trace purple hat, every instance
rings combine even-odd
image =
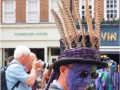
[[[59,72],[59,68],[60,66],[69,64],[78,63],[85,64],[96,65],[98,69],[104,68],[107,67],[107,63],[100,61],[101,59],[99,51],[96,49],[81,47],[80,48],[76,48],[68,49],[62,52],[60,56],[58,57],[58,61],[54,62],[53,67],[53,69],[57,72]]]

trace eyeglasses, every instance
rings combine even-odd
[[[94,72],[91,73],[91,74],[87,71],[84,70],[84,71],[79,72],[79,75],[80,78],[85,78],[89,75],[91,75],[92,80],[93,79],[95,79],[100,75],[98,73]],[[73,69],[66,65],[66,67],[67,67],[76,73],[78,73],[78,72],[74,71]]]

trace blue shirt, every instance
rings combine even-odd
[[[53,82],[53,86],[57,87],[59,90],[65,90],[58,84],[57,80],[54,80]]]
[[[9,66],[8,67],[6,71],[6,81],[8,90],[11,90],[14,85],[19,81],[20,81],[18,88],[16,87],[15,86],[14,90],[32,90],[30,86],[26,85],[25,82],[28,78],[29,76],[25,71],[25,69],[23,65],[21,63],[14,59],[11,63],[14,63]]]

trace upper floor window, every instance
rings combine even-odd
[[[85,7],[85,1],[83,0],[81,0],[79,1],[80,5],[79,4],[80,11],[80,15],[82,19],[85,19],[86,18]],[[91,17],[94,18],[94,3],[93,5],[94,1],[95,0],[88,0],[89,9]]]
[[[3,16],[2,21],[4,23],[15,23],[16,21],[15,13],[17,12],[15,12],[16,6],[15,8],[16,4],[15,6],[15,0],[10,0],[8,1],[3,1],[2,12],[2,18]]]
[[[115,19],[119,18],[119,0],[106,0],[104,1],[106,9],[105,7],[104,11],[105,13],[104,16],[105,20],[112,19],[114,18]]]
[[[56,0],[50,0],[49,1],[49,22],[54,22],[54,20],[53,16],[51,12],[51,9],[55,9],[54,10],[59,16],[59,9],[56,2]],[[60,1],[61,0],[57,0],[59,3]]]
[[[39,1],[41,0],[26,0],[26,22],[29,23],[38,23],[40,20],[40,2]]]

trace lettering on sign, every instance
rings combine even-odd
[[[15,36],[46,36],[48,34],[45,32],[42,32],[38,33],[14,33]]]
[[[114,33],[110,32],[104,32],[106,33],[101,33],[101,40],[106,41],[117,41],[117,33],[115,31]]]

